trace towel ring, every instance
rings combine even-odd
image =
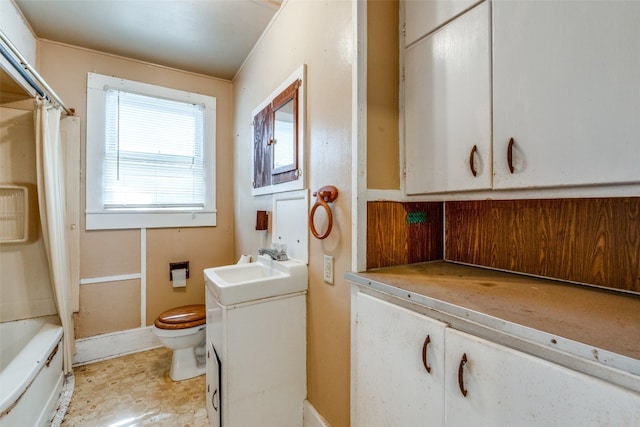
[[[318,191],[312,194],[317,197],[316,201],[310,212],[309,221],[311,231],[314,237],[321,240],[327,238],[332,229],[333,221],[332,212],[328,204],[329,203],[335,201],[338,196],[338,189],[334,186],[329,185],[321,187]],[[328,217],[328,224],[327,229],[324,234],[320,235],[317,231],[314,224],[314,218],[315,212],[320,205],[324,208]]]

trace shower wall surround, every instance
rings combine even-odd
[[[0,107],[0,179],[2,183],[27,186],[29,195],[29,220],[28,241],[19,243],[0,243],[0,322],[57,314],[53,300],[46,256],[39,226],[36,183],[35,144],[33,110]],[[33,106],[31,102],[25,105]]]

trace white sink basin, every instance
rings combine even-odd
[[[257,262],[252,263],[238,264],[204,269],[205,282],[217,300],[223,305],[228,305],[257,300],[307,290],[308,273],[306,264],[296,260],[276,261],[267,256],[259,256]]]

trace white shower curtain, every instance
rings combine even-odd
[[[60,126],[61,108],[53,105],[47,101],[38,98],[36,102],[35,121],[38,200],[44,243],[49,263],[49,267],[54,297],[63,328],[64,374],[71,372],[75,343],[72,313],[70,278],[70,271],[65,200],[64,160],[60,140]]]

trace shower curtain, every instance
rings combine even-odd
[[[71,372],[75,344],[73,324],[70,279],[70,270],[65,199],[64,159],[60,142],[60,126],[61,108],[53,105],[48,101],[39,98],[36,102],[35,118],[37,177],[38,200],[44,245],[49,263],[49,268],[54,298],[63,329],[63,368],[65,374]]]

